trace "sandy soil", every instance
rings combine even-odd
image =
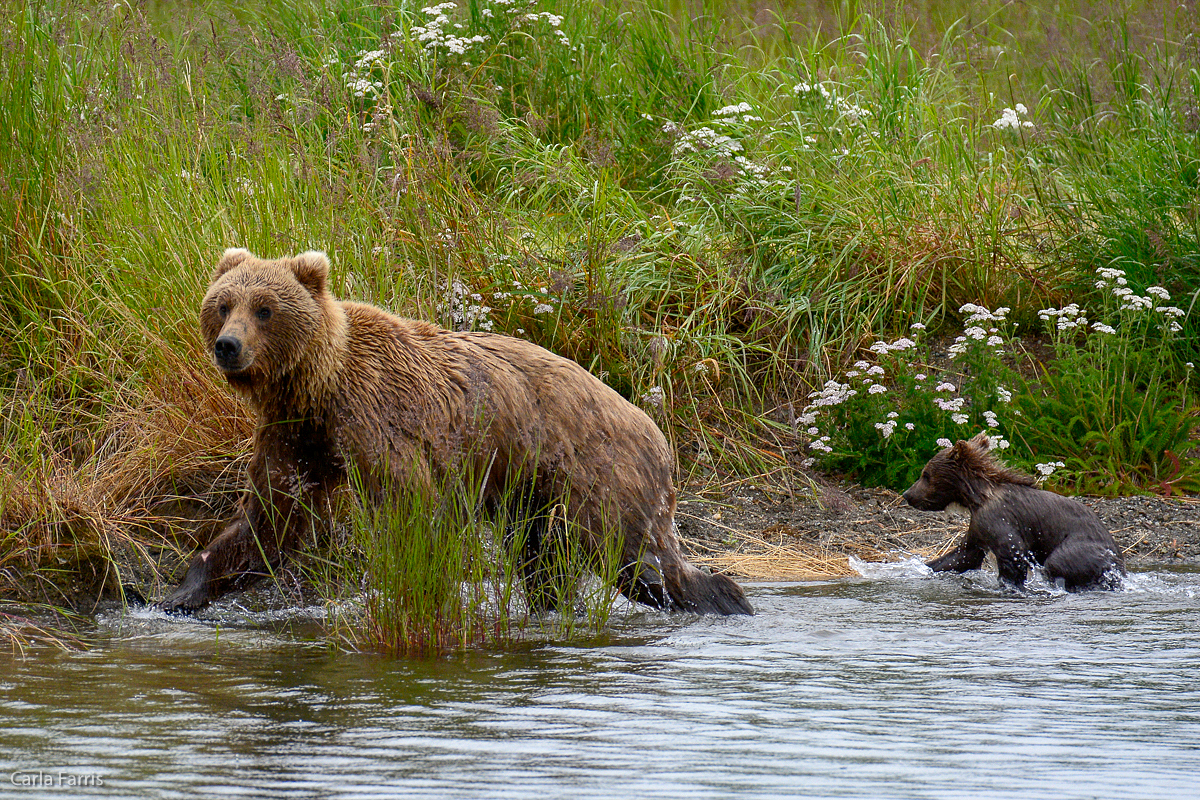
[[[746,484],[731,490],[723,497],[682,494],[677,516],[679,531],[690,557],[696,562],[748,579],[771,580],[799,579],[853,574],[847,556],[869,561],[895,561],[914,555],[928,560],[953,546],[966,528],[969,517],[948,512],[934,513],[913,510],[894,491],[847,486],[821,486],[818,501],[810,495],[788,495]],[[1170,499],[1148,496],[1112,498],[1079,498],[1109,526],[1131,565],[1166,562],[1200,564],[1200,497]]]

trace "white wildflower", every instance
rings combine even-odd
[[[841,384],[834,380],[826,381],[826,383],[821,391],[812,393],[808,396],[813,399],[812,408],[839,405],[857,394],[857,391],[850,388],[849,384]]]
[[[963,413],[951,414],[951,418],[954,423],[959,425],[963,425],[967,423],[969,419],[968,415]]]
[[[665,400],[665,392],[660,386],[653,386],[645,393],[640,397],[643,403],[661,410],[664,406]]]
[[[819,439],[814,441],[809,444],[810,449],[826,453],[830,453],[833,452],[833,448],[827,444],[831,437],[827,436],[824,436]]]
[[[923,323],[917,322],[910,325],[910,330],[917,331],[921,331],[926,330],[926,327]]]
[[[879,423],[881,422],[874,423],[874,427],[879,430],[885,439],[890,438],[897,424],[895,421],[889,420],[890,421]]]
[[[713,116],[728,116],[748,113],[753,110],[749,103],[743,102],[742,103],[723,107],[713,112]]]
[[[936,440],[936,444],[940,447],[945,448],[949,448],[954,444],[948,439],[943,437]]]
[[[1065,467],[1064,461],[1055,461],[1053,462],[1039,463],[1035,465],[1036,470],[1040,473],[1042,477],[1047,477],[1053,474],[1058,469]]]
[[[885,374],[885,371],[883,367],[876,365],[869,368],[866,372],[867,375],[872,375],[881,376]]]
[[[533,308],[533,313],[536,315],[548,314],[554,312],[554,306],[544,303],[539,303]]]
[[[1146,289],[1146,293],[1149,295],[1153,295],[1163,300],[1170,300],[1170,294],[1166,289],[1160,286],[1151,286]]]
[[[874,384],[868,389],[868,393],[873,395],[876,394],[886,393],[887,389],[884,385],[880,384]]]
[[[1004,387],[998,386],[996,389],[996,393],[999,400],[1004,403],[1009,403],[1012,399],[1012,393]]]
[[[951,412],[960,412],[965,402],[965,398],[961,397],[949,399],[938,397],[933,401],[942,411]]]
[[[935,391],[941,392],[945,391],[952,392],[956,391],[956,387],[952,384],[948,382],[944,382],[939,384],[935,387]]]
[[[1033,122],[1026,120],[1022,120],[1018,117],[1027,113],[1023,104],[1017,104],[1017,109],[1008,108],[1004,108],[1001,117],[992,123],[993,127],[1000,130],[1018,130],[1023,127],[1028,128],[1033,128]]]
[[[1092,330],[1100,333],[1109,334],[1116,334],[1116,329],[1104,323],[1098,321],[1092,323]]]

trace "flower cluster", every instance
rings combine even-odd
[[[386,68],[386,52],[382,50],[364,50],[359,52],[353,64],[342,72],[342,81],[346,88],[357,98],[376,98],[382,93],[383,83],[376,75],[376,71]],[[336,57],[326,62],[328,67],[337,67],[340,63]]]
[[[1034,466],[1042,479],[1050,476],[1058,469],[1065,468],[1065,463],[1061,461],[1052,461],[1054,462],[1039,463]]]
[[[717,122],[728,123],[745,123],[762,122],[762,117],[752,114],[753,110],[749,103],[743,102],[738,104],[723,107],[714,111],[712,115]]]
[[[826,108],[835,111],[841,116],[852,123],[859,123],[872,115],[870,110],[866,109],[840,97],[820,83],[812,84],[801,82],[794,86],[793,91],[798,96],[818,95],[824,100]]]
[[[1001,307],[993,311],[979,305],[968,303],[959,308],[959,312],[967,315],[964,321],[966,327],[963,332],[947,350],[952,358],[960,356],[966,352],[973,342],[982,342],[998,355],[1002,352],[1004,340],[999,334],[999,329],[996,325],[1007,321],[1005,316],[1012,310],[1007,307]]]
[[[551,26],[555,35],[563,46],[570,47],[570,40],[561,29],[563,18],[564,17],[546,12],[530,13],[524,15],[523,19],[527,21],[536,22],[541,21]]]
[[[709,127],[701,127],[689,132],[681,129],[672,122],[667,122],[662,128],[663,132],[674,135],[678,135],[673,151],[673,156],[678,157],[683,154],[691,152],[701,152],[711,150],[719,154],[730,156],[744,149],[741,142],[731,137],[717,132]]]
[[[489,318],[491,307],[484,305],[482,296],[478,293],[473,292],[458,279],[451,281],[448,288],[447,301],[438,307],[439,313],[447,313],[456,330],[478,330],[491,331],[495,323]]]
[[[1077,304],[1073,303],[1060,309],[1048,308],[1039,311],[1039,318],[1044,322],[1048,322],[1052,319],[1056,320],[1055,326],[1058,331],[1068,331],[1078,328],[1086,328],[1089,321],[1086,315],[1086,311],[1081,308]]]
[[[1169,292],[1163,287],[1155,285],[1147,288],[1145,295],[1139,295],[1130,288],[1124,270],[1111,267],[1101,267],[1096,270],[1098,277],[1094,284],[1097,289],[1108,290],[1113,298],[1119,303],[1118,310],[1122,312],[1153,311],[1161,316],[1160,326],[1165,332],[1178,333],[1183,329],[1179,319],[1187,315],[1180,307],[1166,304],[1171,298]],[[1089,322],[1086,310],[1073,303],[1060,309],[1050,308],[1039,310],[1039,317],[1045,322],[1055,321],[1056,330],[1062,332],[1086,328]],[[1096,332],[1111,335],[1117,333],[1116,328],[1102,321],[1091,322],[1091,329]]]
[[[828,380],[820,390],[810,393],[807,405],[793,423],[804,432],[808,450],[828,468],[848,473],[869,484],[885,484],[897,488],[913,481],[933,445],[948,447],[955,438],[966,438],[972,422],[988,431],[994,447],[1005,450],[1012,445],[1002,433],[1002,407],[1013,400],[1013,393],[995,382],[1004,375],[996,348],[1005,341],[999,327],[1007,322],[1008,308],[989,309],[972,303],[962,307],[968,326],[963,336],[973,346],[956,353],[949,372],[931,375],[916,368],[933,360],[922,338],[925,325],[912,324],[909,336],[875,342],[868,349],[878,361],[856,360],[840,379]]]
[[[1033,128],[1033,123],[1028,120],[1021,120],[1020,117],[1029,114],[1025,104],[1017,103],[1015,109],[1011,108],[1004,108],[1001,117],[992,123],[993,127],[1000,130],[1018,130],[1023,127],[1026,128]]]
[[[657,385],[652,387],[640,397],[643,403],[659,411],[663,410],[665,406],[665,393],[663,389]]]
[[[430,17],[426,24],[413,26],[410,32],[415,40],[424,44],[424,49],[431,52],[441,48],[454,55],[465,55],[474,45],[486,42],[489,37],[482,35],[466,37],[458,36],[447,29],[452,27],[457,30],[463,28],[461,24],[452,24],[446,12],[458,7],[455,2],[444,2],[437,5],[423,8],[421,12]],[[394,37],[403,36],[402,32],[397,32]]]

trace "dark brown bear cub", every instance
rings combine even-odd
[[[373,492],[387,486],[433,493],[440,478],[463,471],[486,478],[482,497],[490,506],[516,498],[523,509],[534,509],[532,529],[539,531],[536,510],[564,506],[570,529],[594,563],[615,550],[620,556],[616,587],[629,598],[665,610],[728,614],[753,614],[741,588],[726,576],[702,572],[685,560],[673,528],[676,505],[673,453],[651,418],[575,363],[523,340],[488,333],[452,332],[363,304],[337,301],[327,289],[328,260],[322,252],[308,252],[291,259],[263,260],[242,249],[229,249],[218,263],[201,307],[200,328],[216,367],[258,414],[247,483],[237,516],[191,563],[183,581],[160,605],[167,610],[194,610],[275,570],[295,547],[329,518],[332,498],[354,473]],[[552,546],[554,537],[533,535],[524,544],[524,574],[532,606],[554,594],[536,583],[546,577],[537,548]]]
[[[1019,587],[1023,585],[1030,565],[1041,564],[1049,580],[1063,580],[1068,591],[1117,587],[1125,570],[1121,552],[1110,533],[1090,509],[1074,500],[1034,487],[1034,478],[1005,467],[989,453],[990,442],[983,432],[967,442],[962,440],[934,456],[926,465],[919,480],[902,495],[909,504],[921,510],[939,511],[954,503],[966,507],[972,517],[964,540],[949,553],[928,563],[933,570],[960,573],[979,568],[989,550],[995,554],[1001,579]]]

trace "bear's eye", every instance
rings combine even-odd
[[[227,316],[229,311],[229,307],[228,304],[224,303],[220,304],[218,309],[219,315],[223,318]]]
[[[256,313],[257,318],[264,321],[269,319],[272,313],[270,307],[260,307]]]

